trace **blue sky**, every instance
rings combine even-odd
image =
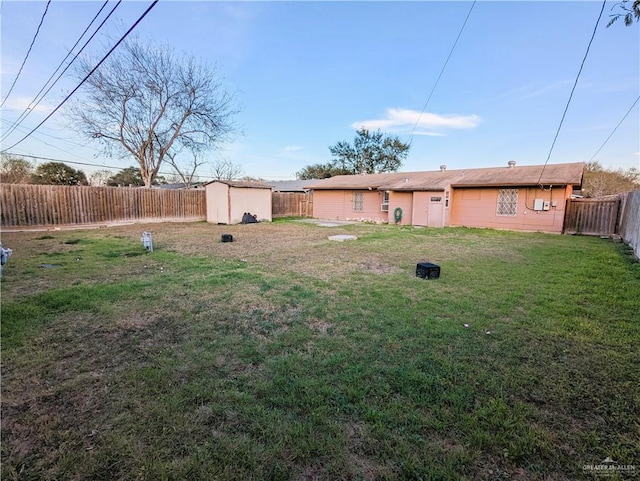
[[[292,178],[303,166],[330,160],[329,146],[340,140],[352,140],[359,125],[383,130],[413,144],[402,171],[434,170],[444,163],[449,169],[506,165],[510,159],[521,165],[544,164],[602,4],[598,1],[564,2],[478,1],[424,113],[420,114],[469,11],[472,2],[176,2],[161,0],[135,31],[140,38],[166,44],[217,65],[227,89],[235,93],[241,111],[235,119],[244,132],[221,150],[209,153],[209,159],[225,158],[241,165],[246,175],[271,179]],[[549,163],[589,161],[640,94],[640,24],[626,27],[620,22],[605,28],[615,2],[608,2]],[[53,1],[17,84],[1,111],[3,133],[25,108],[103,3]],[[135,165],[131,160],[105,157],[97,146],[77,136],[59,112],[12,152],[98,165],[93,167],[69,164],[90,173],[104,165],[120,167]],[[6,96],[29,46],[46,5],[43,1],[2,1],[2,99]],[[638,103],[595,159],[610,168],[640,167],[640,109]],[[5,149],[25,135],[75,86],[74,80],[64,78],[15,132],[2,143]],[[128,1],[117,10],[119,21],[109,22],[104,32],[116,37],[136,20],[151,2]],[[87,48],[96,56],[104,52],[108,39],[102,36]]]

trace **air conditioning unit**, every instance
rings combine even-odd
[[[386,212],[390,211],[389,210],[389,204],[382,204],[381,207],[381,211]]]

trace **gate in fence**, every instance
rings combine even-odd
[[[575,234],[605,236],[610,236],[616,233],[621,201],[619,197],[609,199],[568,199],[565,211],[563,234]]]

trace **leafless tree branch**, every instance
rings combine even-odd
[[[197,61],[192,57],[176,54],[170,47],[141,43],[137,38],[126,42],[85,83],[85,95],[68,109],[67,115],[80,132],[101,142],[106,153],[123,157],[133,156],[139,164],[142,177],[147,187],[151,185],[165,159],[171,164],[179,151],[189,151],[194,159],[189,168],[202,166],[199,155],[228,140],[234,131],[235,98],[224,89],[215,68]],[[78,65],[77,76],[85,76],[94,64],[90,59],[85,59]]]

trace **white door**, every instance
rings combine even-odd
[[[443,196],[439,195],[437,196],[430,196],[429,200],[428,221],[428,227],[443,227]]]

